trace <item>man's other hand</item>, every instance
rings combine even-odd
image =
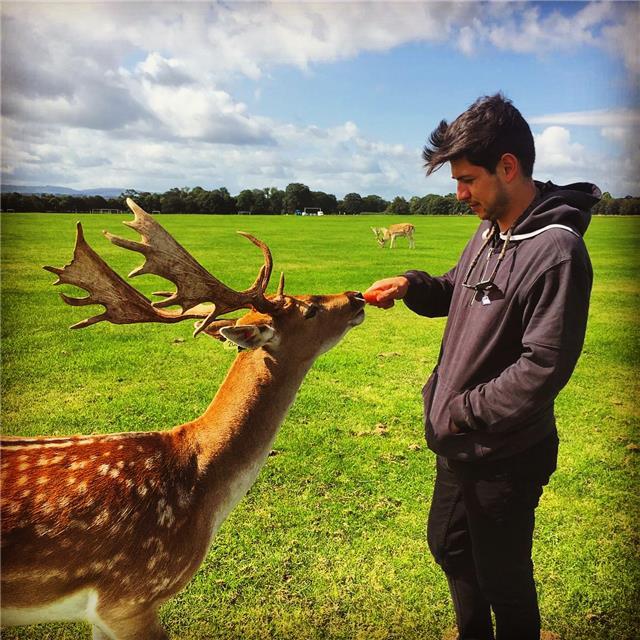
[[[407,278],[402,276],[383,279],[375,282],[364,292],[365,300],[372,305],[383,309],[387,309],[393,307],[395,300],[402,299],[406,294],[409,286],[409,282]]]

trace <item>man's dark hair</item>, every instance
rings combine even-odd
[[[428,143],[423,150],[423,155],[427,176],[447,162],[465,157],[471,163],[482,167],[493,174],[499,161],[503,154],[510,153],[518,157],[524,177],[531,177],[535,158],[535,151],[533,137],[529,126],[518,110],[501,92],[491,96],[485,96],[478,99],[463,113],[450,124],[443,120],[431,134]]]

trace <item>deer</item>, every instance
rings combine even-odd
[[[399,223],[388,226],[390,228],[380,227],[381,228],[371,227],[381,249],[385,247],[387,241],[391,241],[389,246],[392,250],[394,246],[394,242],[397,237],[406,237],[408,241],[410,249],[415,248],[415,243],[413,238],[413,234],[415,230],[415,226],[410,223]]]
[[[202,332],[239,350],[211,405],[198,417],[167,430],[58,437],[3,437],[1,444],[1,498],[2,624],[9,626],[58,621],[89,621],[94,640],[159,640],[169,638],[157,615],[158,606],[182,590],[200,566],[222,522],[253,484],[272,449],[273,442],[305,376],[317,357],[337,344],[350,329],[363,323],[365,301],[358,291],[332,295],[285,295],[283,273],[275,295],[266,293],[273,265],[269,246],[248,233],[238,232],[262,250],[264,261],[251,288],[236,292],[211,275],[151,216],[130,199],[126,200],[135,220],[123,222],[141,235],[140,242],[103,232],[117,246],[144,254],[144,264],[128,275],[156,274],[174,283],[176,291],[153,303],[108,266],[86,241],[79,222],[73,258],[64,268],[43,267],[59,277],[55,284],[76,285],[89,293],[80,299],[61,293],[63,301],[74,306],[103,305],[104,312],[72,325],[75,330],[104,321],[114,324],[195,322],[194,337]],[[239,318],[228,317],[228,313],[243,311]]]

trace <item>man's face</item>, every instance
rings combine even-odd
[[[501,180],[499,170],[494,175],[482,167],[471,163],[464,158],[451,161],[452,178],[457,182],[456,196],[459,201],[466,202],[480,219],[494,221],[498,220],[507,213],[510,199],[505,183]]]

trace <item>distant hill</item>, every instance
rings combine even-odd
[[[23,185],[1,184],[1,192],[8,193],[16,192],[26,194],[40,194],[44,193],[58,195],[74,195],[78,196],[85,195],[99,195],[108,198],[117,197],[127,189],[125,188],[100,188],[77,190],[70,188],[50,185],[40,186],[27,186]]]

